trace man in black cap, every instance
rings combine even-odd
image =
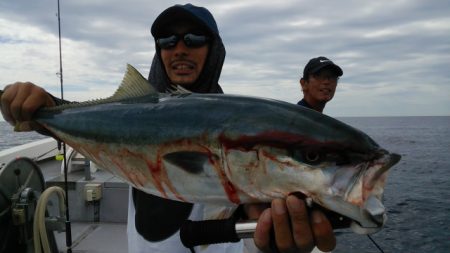
[[[331,100],[334,96],[339,77],[343,75],[343,72],[341,68],[326,57],[321,56],[316,58],[312,58],[305,67],[303,72],[303,76],[300,80],[301,87],[304,95],[303,99],[297,103],[299,104],[322,113],[327,102]]]

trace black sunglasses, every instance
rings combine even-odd
[[[196,48],[201,47],[205,45],[209,42],[209,37],[205,35],[197,35],[190,33],[186,33],[188,34],[180,35],[173,35],[168,37],[162,38],[158,38],[156,41],[157,45],[162,49],[169,49],[175,47],[179,40],[182,39],[185,45],[190,48]]]

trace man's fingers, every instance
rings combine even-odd
[[[15,122],[12,117],[10,113],[10,111],[6,104],[6,102],[3,102],[3,99],[0,105],[1,109],[1,111],[2,115],[6,122],[7,121],[9,124],[14,125],[15,123]]]
[[[10,124],[14,126],[16,122],[12,114],[11,115],[10,104],[11,102],[14,98],[17,91],[16,89],[10,89],[11,85],[9,85],[4,88],[3,92],[4,92],[1,97],[1,109],[2,115],[6,121]]]
[[[32,88],[31,84],[24,83],[26,84],[17,85],[16,87],[12,88],[12,91],[15,92],[14,97],[11,98],[9,102],[10,102],[10,107],[9,105],[10,112],[16,123],[18,122],[27,121],[32,117],[27,117],[27,112],[24,112],[23,107],[24,103],[29,97],[32,93]]]
[[[293,195],[288,196],[286,201],[289,213],[291,220],[292,234],[296,247],[302,251],[300,252],[310,252],[314,247],[314,238],[311,230],[310,221],[306,205],[304,201],[299,199]]]
[[[272,217],[274,229],[275,238],[276,246],[280,252],[290,252],[295,246],[292,235],[291,228],[290,220],[285,200],[280,199],[276,199],[272,201]]]
[[[16,126],[16,129],[21,130],[27,130],[33,126],[26,122],[21,127],[19,123],[30,121],[31,121],[33,114],[40,108],[46,106],[54,106],[55,104],[52,97],[44,91],[45,90],[31,83],[14,83],[16,84],[6,86],[1,98],[1,109],[3,117],[12,125]]]
[[[46,98],[47,94],[40,93],[29,94],[23,102],[21,108],[21,116],[23,121],[31,121],[34,114],[39,108],[46,106],[47,100]],[[34,93],[37,90],[33,90]]]
[[[256,229],[254,235],[254,242],[257,247],[264,252],[270,252],[270,232],[272,228],[272,219],[271,208],[266,208],[259,217]]]
[[[321,211],[317,210],[313,210],[311,214],[312,218],[312,228],[316,244],[319,249],[326,252],[330,251],[334,249],[336,245],[336,239],[333,232],[332,227],[330,223],[326,217]]]
[[[271,204],[271,208],[266,209],[259,218],[254,237],[255,245],[264,252],[311,252],[315,246],[321,250],[327,252],[333,250],[336,245],[336,240],[330,223],[324,214],[318,210],[309,211],[304,200],[300,199],[294,195],[289,195],[286,200],[278,199],[273,200]]]

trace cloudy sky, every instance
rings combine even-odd
[[[207,7],[215,17],[227,51],[227,55],[220,82],[226,93],[260,96],[296,103],[302,96],[298,81],[304,66],[310,58],[322,55],[328,57],[343,68],[344,76],[340,79],[335,97],[327,106],[324,112],[332,116],[401,116],[424,115],[450,115],[450,0],[430,0],[326,1],[322,0],[308,1],[280,0],[273,4],[268,1],[252,0],[209,1],[203,0],[190,3]],[[78,101],[109,96],[114,92],[121,80],[127,63],[134,65],[146,77],[155,51],[149,29],[158,14],[171,5],[185,2],[136,0],[61,0],[63,62],[65,98]],[[1,0],[0,8],[0,88],[16,81],[33,81],[59,97],[59,79],[56,74],[59,70],[57,10],[57,0]]]

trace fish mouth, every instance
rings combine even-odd
[[[384,187],[387,176],[387,171],[400,160],[400,155],[388,153],[386,150],[380,150],[363,162],[339,169],[334,171],[331,186],[331,190],[332,194],[324,194],[312,200],[327,209],[338,214],[339,222],[338,226],[342,228],[349,227],[356,233],[361,234],[369,234],[374,233],[382,229],[387,220],[386,209],[382,202]],[[351,220],[349,222],[345,221],[347,219]]]
[[[397,163],[400,161],[401,157],[400,155],[393,153],[389,153],[385,150],[381,150],[377,156],[377,158],[370,162],[366,164],[367,168],[362,172],[364,172],[362,180],[363,180],[363,192],[372,192],[376,190],[383,190],[386,177],[386,172]]]
[[[377,232],[383,227],[387,220],[386,209],[382,202],[384,187],[386,179],[386,172],[393,166],[400,161],[401,157],[400,155],[393,153],[389,153],[385,152],[381,157],[368,164],[368,167],[360,179],[362,188],[362,197],[364,201],[360,208],[359,217],[358,219],[353,219],[350,227],[355,233],[362,234],[369,234]]]
[[[401,159],[401,155],[395,153],[391,153],[390,155],[390,159],[388,164],[385,166],[388,166],[389,169],[391,167],[398,163]]]

